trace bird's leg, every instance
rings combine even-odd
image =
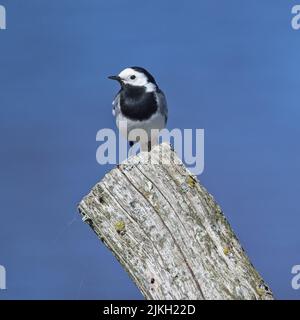
[[[135,142],[133,141],[129,141],[129,151],[128,156],[132,156],[133,154],[133,147],[135,144]]]
[[[154,129],[152,130],[151,131],[151,140],[148,141],[148,152],[150,152],[152,148],[158,144],[159,142],[159,130],[155,129]]]

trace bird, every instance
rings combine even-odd
[[[129,146],[131,147],[138,142],[140,143],[141,151],[151,151],[152,147],[158,143],[159,131],[165,128],[168,118],[168,110],[167,101],[164,93],[159,87],[155,79],[145,68],[135,66],[126,68],[120,72],[117,76],[108,76],[109,79],[118,81],[121,87],[119,91],[112,102],[113,108],[112,113],[115,118],[117,127],[129,142]],[[138,132],[141,128],[147,135],[134,136],[133,132]],[[127,125],[124,127],[124,122]]]

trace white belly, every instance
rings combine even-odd
[[[158,113],[154,114],[152,117],[147,120],[143,121],[135,121],[125,118],[121,113],[117,116],[116,120],[116,124],[122,135],[128,139],[128,137],[131,131],[137,129],[142,129],[146,131],[148,138],[149,136],[149,142],[151,139],[151,130],[154,129],[160,130],[164,128],[165,126],[165,121],[164,116]]]

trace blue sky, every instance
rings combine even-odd
[[[102,128],[116,128],[111,113],[111,100],[118,87],[105,77],[132,65],[144,66],[151,71],[166,94],[169,102],[169,117],[168,128],[205,128],[205,171],[199,178],[221,206],[255,266],[272,288],[277,298],[288,299],[300,299],[300,292],[291,288],[291,266],[300,263],[299,203],[300,160],[299,139],[299,68],[300,32],[291,28],[291,8],[298,1],[253,0],[247,3],[237,0],[213,2],[209,0],[164,2],[156,0],[149,2],[122,0],[103,1],[95,0],[0,0],[7,10],[7,31],[0,30],[0,183],[1,205],[0,240],[0,264],[7,268],[7,291],[0,291],[0,299],[141,299],[142,296],[110,252],[99,242],[91,230],[81,221],[76,208],[78,202],[113,166],[98,166],[95,157],[98,144],[95,139],[97,131]]]

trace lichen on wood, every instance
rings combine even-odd
[[[152,149],[151,153],[143,152],[125,161],[106,175],[79,204],[79,209],[84,221],[88,223],[101,240],[112,252],[134,281],[146,299],[256,299],[260,300],[273,299],[272,293],[251,263],[226,219],[221,209],[213,198],[190,172],[186,168],[167,144],[162,144]]]

